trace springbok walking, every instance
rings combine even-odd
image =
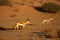
[[[46,19],[42,20],[41,25],[43,24],[46,25],[44,24],[49,24],[53,19],[54,18],[48,18],[50,19]]]
[[[21,29],[25,29],[26,31],[26,27],[29,23],[30,25],[30,22],[28,18],[26,22],[16,22],[16,24],[14,28],[15,31],[15,29],[19,30],[19,27]]]

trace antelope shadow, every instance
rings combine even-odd
[[[8,28],[0,27],[1,32],[2,31],[13,30],[13,28]]]

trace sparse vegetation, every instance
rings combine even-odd
[[[60,11],[60,6],[54,3],[45,3],[40,7],[35,7],[35,9],[39,10],[39,11],[51,13],[55,13],[59,11]]]
[[[47,12],[52,13],[56,13],[58,10],[59,12],[60,6],[56,5],[58,4],[52,3],[44,3],[42,6],[43,10],[45,10]]]
[[[0,0],[0,5],[5,6],[7,6],[11,5],[11,0]]]

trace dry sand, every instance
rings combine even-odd
[[[11,28],[15,25],[16,21],[21,21],[19,22],[24,21],[26,21],[26,19],[28,16],[31,22],[31,24],[34,24],[32,25],[27,26],[27,30],[24,32],[25,31],[21,32],[17,32],[19,31],[14,32],[13,30],[11,31],[6,30],[8,31],[0,31],[0,40],[60,40],[59,38],[50,38],[52,39],[46,38],[40,38],[36,35],[32,34],[32,32],[38,32],[42,31],[46,29],[54,30],[54,34],[53,32],[54,35],[56,31],[60,29],[60,12],[53,15],[53,14],[46,13],[40,12],[34,9],[33,7],[29,6],[28,6],[27,2],[26,5],[20,5],[13,3],[13,6],[12,7],[6,6],[0,6],[0,27],[9,28]],[[49,18],[52,17],[54,18],[53,21],[51,21],[50,25],[41,25],[41,21],[45,18]],[[39,6],[39,3],[37,3],[36,6]],[[12,15],[15,15],[13,18]]]

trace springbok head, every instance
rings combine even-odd
[[[50,18],[50,20],[53,20],[55,18]]]
[[[30,21],[28,17],[27,18],[27,22],[25,23],[30,24]]]

